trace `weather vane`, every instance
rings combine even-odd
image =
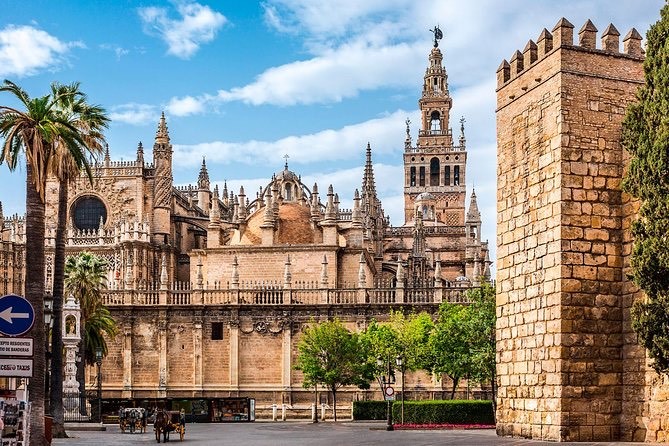
[[[443,37],[443,33],[440,29],[438,25],[433,28],[435,29],[428,30],[434,34],[434,47],[437,48],[438,46],[438,41],[442,39]]]

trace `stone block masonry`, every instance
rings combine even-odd
[[[636,339],[629,326],[629,309],[636,290],[624,274],[631,248],[628,228],[635,208],[621,190],[625,156],[620,144],[621,124],[628,104],[636,99],[636,92],[643,82],[641,38],[634,28],[625,36],[621,53],[618,32],[612,24],[603,31],[601,49],[596,48],[596,27],[588,20],[579,31],[578,44],[574,44],[573,25],[562,18],[550,33],[544,28],[536,43],[530,40],[522,53],[517,50],[509,63],[504,61],[497,71],[498,185],[497,337],[499,386],[498,415],[498,434],[556,441],[660,440],[668,423],[650,422],[661,415],[651,413],[654,400],[667,399],[661,391],[650,396],[645,355],[636,345]]]

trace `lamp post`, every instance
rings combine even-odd
[[[377,366],[384,371],[378,378],[384,397],[387,402],[387,420],[386,431],[393,431],[392,408],[392,402],[394,399],[394,390],[391,385],[395,383],[395,378],[392,359],[389,354],[385,361],[381,356],[377,358]]]
[[[95,351],[97,368],[97,389],[98,411],[98,420],[101,424],[102,421],[101,410],[101,367],[102,362],[103,352],[102,348],[98,346]]]
[[[401,373],[401,424],[404,424],[404,398],[405,376],[404,361],[402,356],[398,355],[396,358],[396,366],[400,369]]]
[[[45,362],[46,366],[45,383],[45,414],[49,416],[50,412],[50,361],[51,357],[50,346],[50,335],[53,322],[53,298],[51,294],[45,294],[44,299],[44,313],[45,335]]]

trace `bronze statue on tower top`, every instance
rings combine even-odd
[[[428,30],[434,34],[434,47],[437,48],[438,46],[438,41],[442,39],[443,37],[443,33],[440,29],[438,25],[433,28],[435,29]]]

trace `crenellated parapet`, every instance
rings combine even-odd
[[[540,33],[536,41],[529,40],[522,52],[518,50],[513,53],[509,60],[503,60],[497,71],[497,89],[501,88],[510,82],[526,73],[533,67],[548,59],[560,49],[567,49],[575,51],[590,52],[615,57],[639,59],[643,57],[644,52],[641,45],[642,37],[634,27],[623,37],[623,47],[621,52],[619,39],[620,34],[613,24],[609,24],[601,35],[600,47],[597,46],[597,34],[598,30],[591,20],[587,20],[578,32],[578,40],[574,43],[574,25],[562,17],[553,28],[551,32],[544,28]],[[540,82],[541,78],[537,78],[535,82]],[[532,85],[527,85],[525,89],[529,89]]]

